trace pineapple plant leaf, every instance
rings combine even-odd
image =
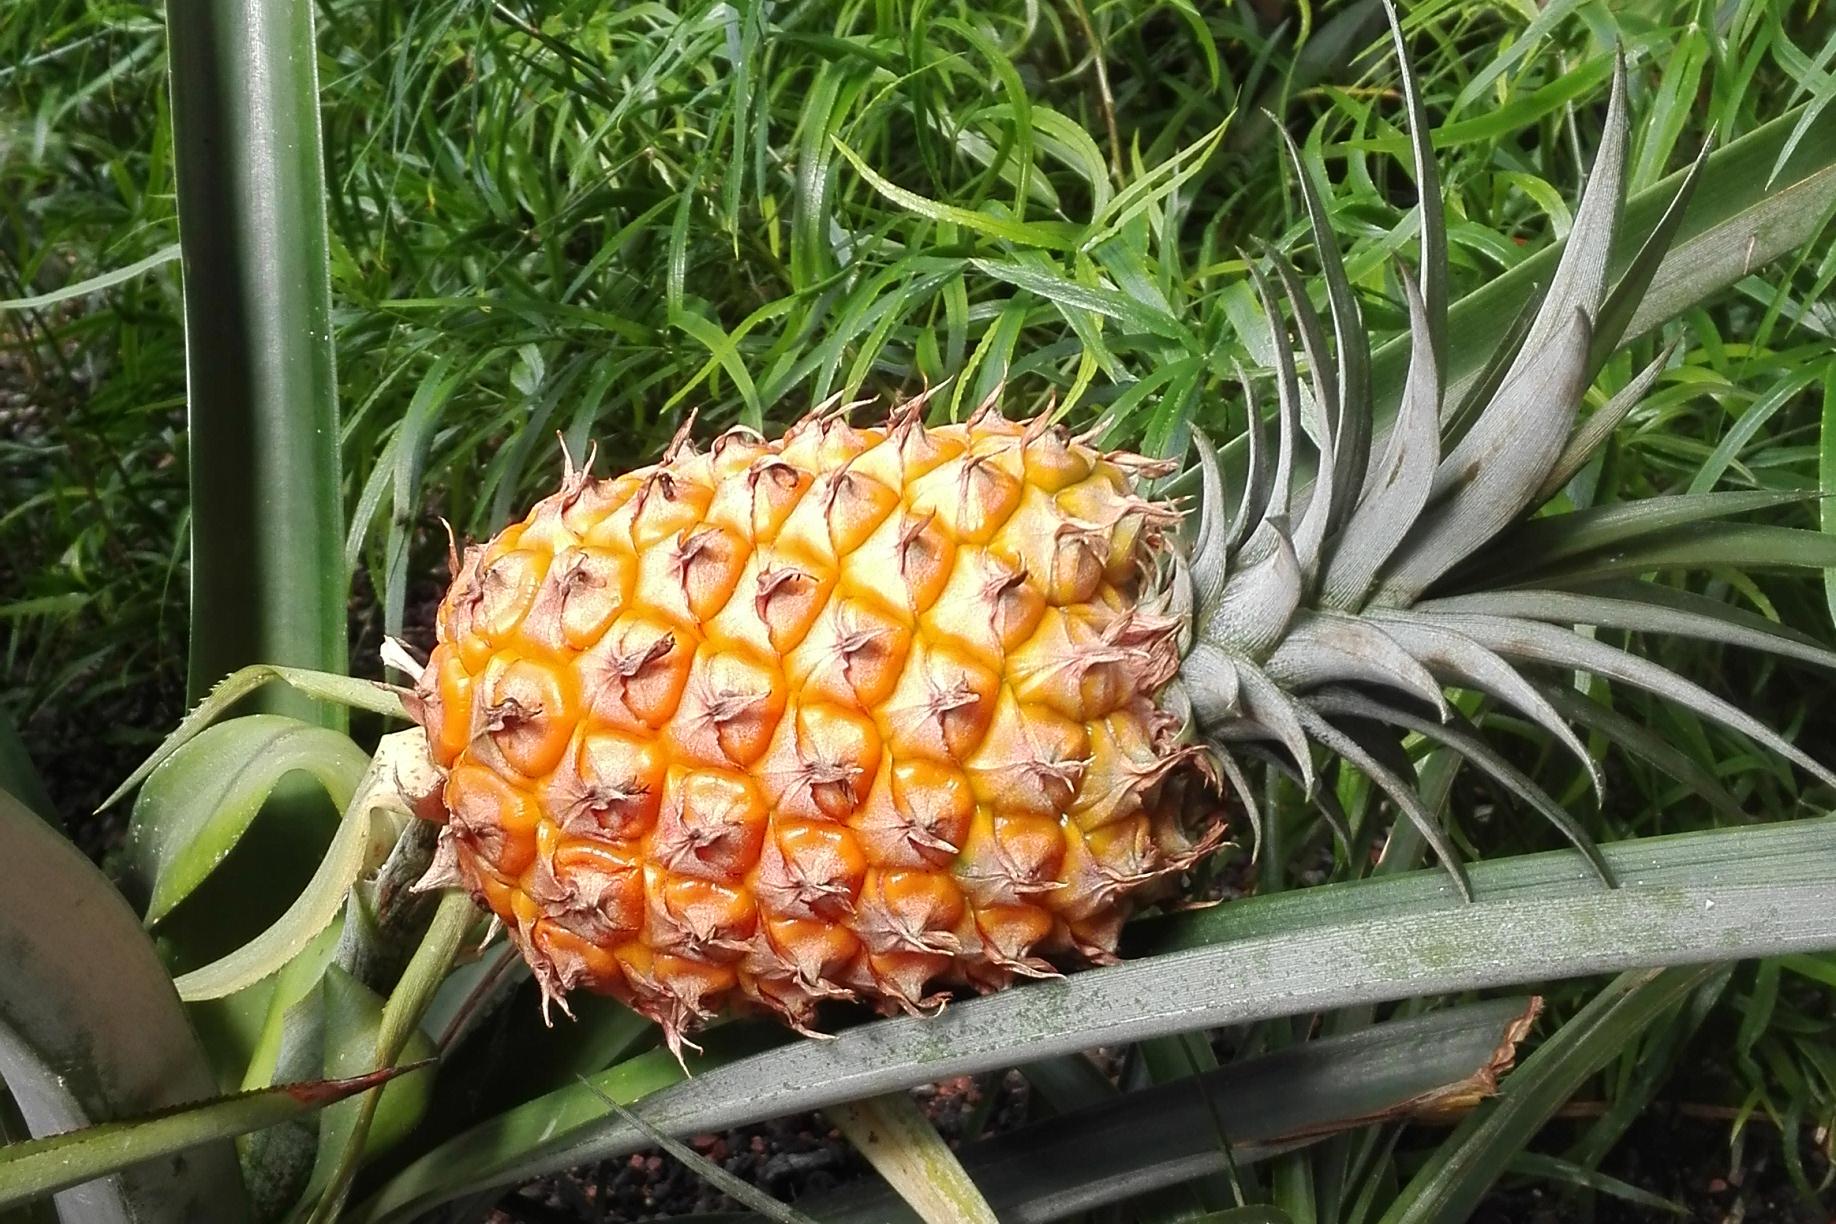
[[[72,1131],[116,1118],[173,1107],[211,1095],[216,1090],[202,1047],[141,924],[118,892],[76,848],[9,794],[0,790],[0,912],[0,947],[5,949],[6,972],[0,976],[0,1075],[32,1134]],[[86,1185],[66,1191],[59,1203],[90,1218],[140,1222],[182,1218],[226,1222],[246,1218],[246,1201],[232,1146],[221,1133],[202,1143],[195,1134],[181,1156],[169,1149],[157,1160],[118,1156],[90,1166]],[[0,1166],[0,1200],[18,1177],[28,1198],[50,1187]],[[7,1160],[24,1159],[35,1148],[8,1145]],[[64,1156],[40,1157],[38,1163],[62,1164]]]
[[[143,921],[151,928],[178,906],[233,849],[281,778],[298,770],[315,778],[340,812],[348,806],[369,763],[368,755],[340,733],[280,715],[252,715],[211,727],[148,779],[137,797],[126,846],[129,883],[144,895]]]
[[[1717,971],[1712,964],[1632,971],[1619,975],[1534,1051],[1526,1062],[1521,1090],[1483,1103],[1460,1122],[1455,1131],[1402,1190],[1383,1215],[1379,1224],[1413,1224],[1469,1218],[1511,1158],[1586,1081],[1650,1026],[1663,1019]]]
[[[194,1156],[199,1148],[286,1123],[421,1069],[422,1064],[407,1062],[344,1079],[290,1083],[217,1098],[152,1116],[135,1116],[0,1147],[0,1209],[8,1209],[42,1196],[92,1183],[126,1167],[164,1159],[184,1160]],[[213,1203],[232,1200],[200,1197],[181,1207],[204,1215],[136,1217],[131,1210],[122,1218],[168,1218],[231,1219],[236,1217],[214,1213]],[[80,1196],[71,1197],[72,1205],[86,1201]],[[100,1214],[80,1218],[103,1219]]]
[[[1229,1125],[1230,1161],[1245,1168],[1328,1135],[1384,1118],[1432,1121],[1492,1092],[1537,1012],[1538,1000],[1507,997],[1389,1022],[1243,1060],[1191,1077],[1121,1095],[1104,1078],[1107,1100],[1041,1123],[963,1147],[962,1161],[1003,1219],[1055,1219],[1189,1180],[1197,1166],[1224,1172],[1228,1164],[1216,1134],[1221,1119]],[[830,1224],[868,1224],[908,1218],[884,1187],[847,1187],[822,1196],[811,1211]],[[1037,1088],[1035,1064],[1023,1069]]]
[[[348,664],[337,387],[333,349],[327,204],[313,5],[302,0],[263,0],[257,4],[193,0],[173,6],[168,17],[172,136],[183,272],[188,387],[187,429],[190,469],[192,631],[188,650],[189,690],[195,700],[233,671],[256,662],[341,672]],[[344,709],[272,690],[260,698],[270,711],[343,728]]]

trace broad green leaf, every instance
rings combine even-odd
[[[70,842],[5,792],[0,796],[0,964],[0,1074],[34,1134],[46,1135],[203,1099],[216,1092],[209,1065],[168,978],[136,916],[101,873]],[[59,1198],[78,1219],[136,1224],[182,1220],[242,1224],[248,1212],[232,1146],[216,1141],[128,1168],[108,1181],[71,1189]]]
[[[1572,851],[1477,864],[1470,869],[1475,901],[1463,904],[1453,883],[1439,872],[1422,872],[1274,894],[1147,924],[1141,933],[1153,955],[964,1002],[933,1018],[893,1018],[854,1028],[827,1042],[800,1042],[698,1073],[644,1103],[650,1122],[676,1135],[714,1129],[1097,1046],[1353,1005],[1673,963],[1682,964],[1836,946],[1836,820],[1815,820],[1622,843],[1601,848],[1622,888],[1606,891]],[[356,1218],[367,1221],[402,1220],[459,1195],[631,1150],[644,1137],[632,1127],[592,1118],[591,1105],[575,1096],[547,1098],[528,1109],[515,1129],[490,1122],[416,1162],[385,1186]],[[675,1079],[661,1057],[638,1059],[595,1081],[623,1101]]]
[[[147,894],[146,925],[155,926],[186,898],[221,864],[257,817],[279,780],[295,771],[315,777],[338,809],[347,807],[368,764],[367,756],[344,734],[281,715],[256,714],[212,726],[178,750],[148,777],[136,802],[127,837],[127,858],[136,883]]]
[[[323,1055],[326,1075],[334,1077],[364,1068],[370,1081],[357,1101],[346,1094],[320,1117],[317,1155],[309,1184],[299,1208],[316,1205],[312,1218],[335,1218],[345,1184],[359,1160],[385,1152],[408,1134],[424,1115],[431,1094],[432,1069],[395,1077],[410,1066],[425,1063],[435,1052],[431,1041],[417,1029],[406,1033],[387,1058],[378,1058],[385,1019],[385,1001],[335,964],[328,967],[319,985],[324,1017]]]
[[[1591,1075],[1714,972],[1713,964],[1659,970],[1647,969],[1622,974],[1532,1054],[1512,1078],[1509,1095],[1482,1105],[1439,1147],[1382,1217],[1382,1224],[1454,1224],[1469,1218],[1485,1193],[1547,1120]]]
[[[250,941],[216,961],[181,975],[176,984],[186,1001],[219,998],[243,989],[286,965],[335,919],[360,871],[378,866],[406,822],[416,818],[410,796],[436,794],[439,778],[427,756],[424,734],[417,729],[385,735],[373,759],[369,760],[358,778],[330,846],[303,891],[277,920]]]

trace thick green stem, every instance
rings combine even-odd
[[[307,0],[169,0],[168,11],[176,167],[185,294],[192,529],[191,696],[195,699],[233,670],[255,662],[343,672],[346,666],[338,417],[331,334],[325,191],[311,3]],[[343,712],[276,689],[259,699],[263,708],[341,726]]]

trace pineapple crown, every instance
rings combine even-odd
[[[1836,656],[1807,639],[1709,600],[1646,581],[1564,575],[1562,555],[1610,545],[1627,551],[1620,572],[1637,574],[1642,544],[1678,543],[1677,530],[1781,502],[1779,494],[1696,493],[1525,520],[1564,488],[1652,386],[1671,355],[1663,352],[1583,422],[1578,413],[1591,381],[1620,344],[1686,209],[1703,162],[1698,158],[1651,235],[1611,282],[1625,190],[1627,126],[1624,62],[1616,64],[1604,134],[1562,255],[1541,303],[1520,317],[1481,373],[1463,386],[1445,386],[1447,249],[1440,190],[1418,89],[1392,12],[1419,197],[1420,276],[1400,276],[1410,324],[1410,363],[1400,403],[1385,428],[1375,419],[1369,375],[1371,346],[1320,196],[1291,138],[1286,138],[1324,275],[1333,346],[1293,267],[1272,251],[1251,275],[1272,328],[1276,431],[1270,448],[1252,380],[1240,371],[1249,425],[1235,459],[1237,497],[1227,500],[1225,466],[1204,434],[1194,434],[1199,489],[1182,548],[1168,551],[1160,598],[1183,626],[1180,672],[1164,698],[1234,786],[1259,836],[1260,816],[1239,756],[1258,756],[1299,782],[1343,834],[1343,822],[1316,776],[1312,744],[1355,765],[1397,805],[1468,895],[1471,891],[1452,845],[1421,794],[1400,742],[1412,733],[1450,749],[1560,828],[1610,884],[1611,872],[1579,823],[1537,784],[1506,761],[1444,696],[1444,686],[1464,689],[1512,708],[1542,727],[1576,756],[1599,793],[1602,775],[1568,720],[1599,725],[1606,711],[1565,685],[1532,682],[1518,665],[1589,673],[1685,703],[1835,785],[1836,776],[1740,709],[1648,660],[1574,631],[1576,625],[1670,633],[1750,646],[1831,667]],[[1285,300],[1309,378],[1303,386],[1280,303]],[[1690,564],[1688,549],[1669,548],[1664,565]]]

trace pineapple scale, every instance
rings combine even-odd
[[[446,820],[428,885],[462,885],[504,922],[550,1001],[580,987],[614,996],[661,1025],[671,1044],[730,1003],[752,1003],[807,1032],[821,998],[856,998],[884,1010],[934,1010],[942,982],[989,991],[1071,960],[1112,960],[1122,922],[1151,889],[1218,841],[1223,823],[1159,694],[1178,669],[1177,624],[1140,603],[1172,511],[1134,492],[1138,460],[984,411],[967,423],[926,429],[911,404],[883,428],[859,430],[834,413],[810,417],[775,442],[734,430],[700,453],[679,441],[658,465],[603,481],[570,470],[562,488],[486,545],[469,547],[438,613],[437,643],[413,702],[444,778]]]

